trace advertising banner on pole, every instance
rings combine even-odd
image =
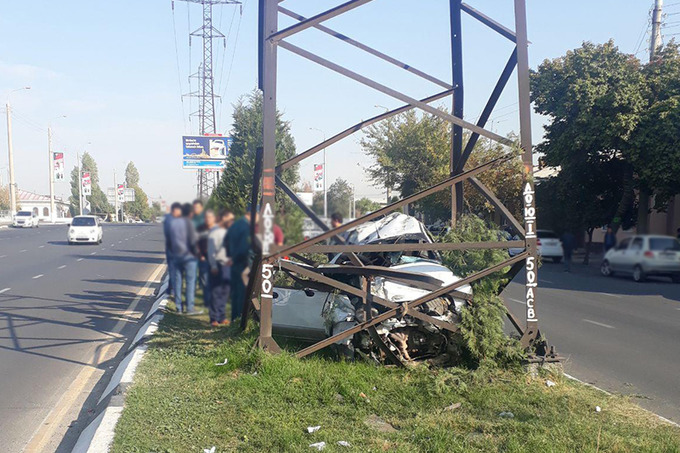
[[[313,190],[316,192],[323,191],[324,187],[324,164],[314,164],[314,177]]]
[[[85,196],[89,196],[92,194],[91,183],[91,177],[90,172],[82,172],[82,195]]]
[[[221,169],[225,168],[225,163],[232,141],[232,137],[214,136],[183,136],[183,156],[182,167],[185,169]]]
[[[57,182],[64,181],[65,176],[64,153],[60,152],[53,152],[54,177],[54,181]]]
[[[118,202],[121,203],[126,201],[125,198],[125,189],[124,184],[117,184],[116,193],[118,198]]]

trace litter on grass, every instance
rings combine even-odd
[[[223,366],[227,364],[228,362],[228,358],[224,358],[226,359],[221,363],[216,363],[215,366]]]
[[[601,412],[601,408],[600,406],[596,406],[595,409],[596,412]]]
[[[502,418],[514,418],[514,414],[511,412],[504,412],[506,411],[502,412],[498,415]]]
[[[311,426],[307,427],[307,430],[309,434],[313,433],[317,431],[321,428],[320,424],[319,426]]]
[[[309,445],[309,447],[317,449],[319,451],[323,450],[326,446],[326,443],[322,441],[323,442],[319,442],[315,443]]]
[[[212,448],[208,449],[204,449],[204,453],[215,453],[216,449],[215,445],[214,447],[213,445]]]
[[[346,441],[339,441],[336,443],[340,446],[347,447],[351,447],[350,443]]]
[[[444,411],[451,411],[460,408],[462,404],[460,402],[449,405],[445,409],[444,407]]]
[[[556,385],[556,383],[550,380],[546,380],[546,386],[548,387],[552,387]]]

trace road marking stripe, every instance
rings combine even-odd
[[[66,267],[66,265],[62,265],[58,267],[58,269],[62,269]]]
[[[24,452],[42,452],[57,430],[64,427],[68,423],[67,416],[86,388],[93,375],[98,369],[98,365],[114,357],[120,349],[122,343],[114,342],[105,344],[100,351],[95,351],[92,365],[83,367],[60,399],[40,425],[25,448]],[[156,270],[151,273],[145,286],[138,291],[138,296],[121,316],[125,318],[118,321],[111,332],[119,332],[123,325],[131,322],[129,315],[133,314],[142,298],[147,296],[149,286],[157,282],[158,274],[165,268],[165,264],[159,264]],[[113,346],[119,346],[110,355],[106,354]]]
[[[79,262],[83,260],[83,259],[84,258],[80,258],[76,260]]]
[[[39,274],[33,277],[31,278],[35,279],[38,279],[44,276],[44,274]]]
[[[20,253],[26,252],[28,250],[24,249],[19,251],[21,252]]]
[[[583,319],[584,322],[586,322],[599,326],[611,329],[615,329],[616,328],[610,325],[594,321],[586,319]]]
[[[43,248],[46,246],[42,245],[40,246],[39,247],[39,248]]]
[[[93,252],[89,254],[92,256],[93,255],[96,255],[97,252]]]
[[[613,294],[609,293],[601,292],[597,294],[600,294],[606,296],[618,298],[622,298],[622,296],[620,295]]]
[[[1,290],[0,289],[0,294],[4,293],[12,289],[8,287],[6,288],[5,288]]]
[[[8,256],[6,255],[1,255],[0,258],[4,258]]]

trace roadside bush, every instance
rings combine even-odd
[[[464,349],[472,365],[505,366],[516,365],[523,356],[519,343],[514,339],[509,338],[503,331],[503,319],[507,312],[499,295],[509,280],[504,276],[510,267],[472,283],[474,300],[462,313],[461,328]],[[507,249],[494,250],[447,251],[442,253],[443,263],[457,275],[462,278],[508,259]],[[440,242],[456,243],[468,242],[499,241],[505,236],[495,225],[490,225],[475,215],[462,216],[453,229],[439,238]]]

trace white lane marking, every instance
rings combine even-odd
[[[610,325],[594,321],[586,319],[583,319],[584,322],[586,322],[599,326],[611,329],[615,329],[616,328]]]
[[[600,293],[596,293],[598,294],[611,297],[618,298],[623,298],[621,297],[623,296],[614,294],[601,292]]]
[[[118,241],[119,244],[123,242],[122,241]]]
[[[12,288],[6,287],[8,288],[5,288],[1,290],[0,289],[0,294],[4,293],[10,290]]]
[[[83,259],[84,258],[80,258],[76,260],[79,262],[83,260]]]
[[[1,255],[0,258],[4,258],[8,256],[6,255]]]
[[[45,275],[43,274],[39,274],[33,277],[31,278],[35,279],[38,279],[42,277],[43,276]]]
[[[106,250],[105,247],[102,247],[101,250]]]
[[[97,252],[93,252],[91,253],[89,254],[91,255],[96,255]]]
[[[523,301],[516,299],[512,298],[508,298],[508,300],[509,300],[516,303],[523,305],[526,305],[525,301]]]
[[[39,248],[43,248],[46,246],[42,245],[40,246],[39,247]]]
[[[59,269],[63,269],[67,266],[66,265],[62,265],[57,268]]]
[[[24,249],[19,251],[21,252],[20,253],[26,252],[28,250]]]

